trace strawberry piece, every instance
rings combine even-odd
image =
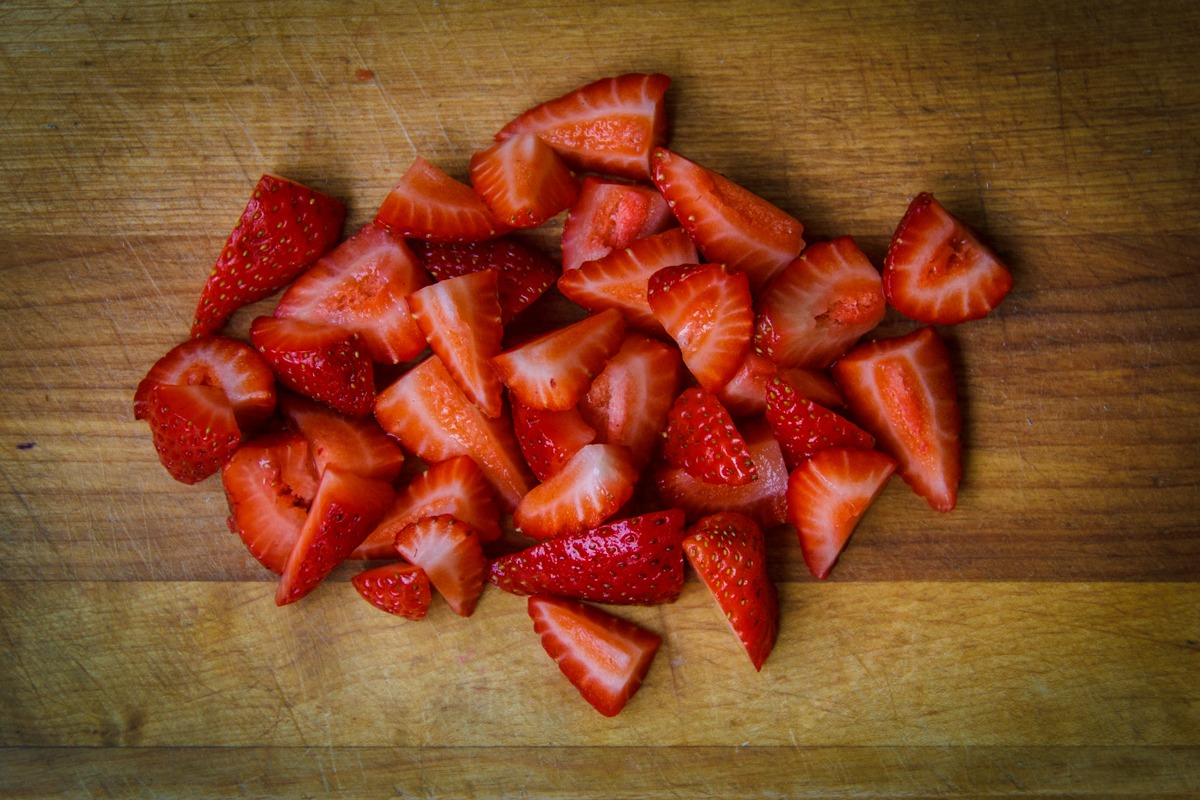
[[[185,341],[171,349],[154,364],[137,387],[134,400],[134,415],[136,419],[147,419],[150,409],[150,393],[156,385],[204,385],[220,389],[231,403],[238,427],[245,433],[251,432],[272,414],[276,405],[275,378],[270,368],[258,353],[246,343],[221,336],[206,336]]]
[[[681,468],[662,463],[652,473],[660,497],[664,505],[684,510],[690,522],[721,511],[736,511],[753,519],[760,527],[766,529],[784,523],[786,514],[786,493],[788,474],[780,446],[764,421],[758,420],[743,427],[743,432],[758,479],[742,486],[706,483],[690,475]]]
[[[546,480],[559,471],[566,462],[580,449],[595,439],[596,431],[585,422],[577,407],[557,411],[531,408],[514,399],[512,406],[514,431],[522,453],[537,478],[541,481]]]
[[[669,267],[651,275],[648,284],[648,300],[652,312],[681,350],[684,363],[699,383],[711,392],[716,392],[736,374],[749,350],[754,319],[749,286],[745,274],[728,271],[720,264],[692,264]]]
[[[585,700],[604,716],[612,717],[619,713],[641,686],[661,642],[660,636],[598,608],[567,599],[536,595],[528,599],[528,612],[534,623],[534,630],[541,638],[542,646]]]
[[[569,207],[577,195],[578,183],[567,166],[547,144],[533,134],[517,134],[474,154],[469,164],[471,183],[495,216],[513,228],[535,228]]]
[[[596,442],[620,445],[629,448],[632,464],[639,469],[649,463],[658,446],[667,415],[682,382],[682,358],[675,347],[632,331],[625,338],[620,348],[592,383],[577,407],[585,422],[596,431]]]
[[[620,310],[631,325],[651,335],[663,335],[664,328],[652,311],[647,298],[647,282],[659,270],[672,266],[697,263],[698,255],[691,239],[682,229],[675,228],[658,234],[635,240],[622,249],[615,250],[597,260],[585,261],[576,269],[564,272],[557,284],[561,294],[592,312],[613,308]]]
[[[396,535],[395,549],[408,561],[424,570],[433,586],[458,616],[466,617],[472,614],[483,590],[488,567],[488,563],[476,534],[469,526],[449,515],[441,515],[422,519],[408,525]]]
[[[513,524],[520,533],[535,539],[547,539],[557,536],[574,535],[598,526],[617,512],[632,495],[638,474],[630,459],[628,449],[617,445],[591,444],[583,447],[552,477],[529,491],[514,511]]]
[[[463,455],[470,456],[483,472],[495,492],[502,511],[512,511],[533,484],[534,479],[522,456],[506,413],[495,419],[489,418],[463,394],[440,360],[431,355],[403,375],[376,397],[375,415],[383,429],[398,439],[404,448],[428,463],[432,463]]]
[[[925,327],[900,337],[860,344],[833,366],[833,373],[850,410],[862,427],[876,437],[879,448],[896,459],[900,476],[937,511],[951,511],[956,504],[957,488],[962,473],[960,436],[962,425],[953,366],[945,343],[933,328]]]
[[[328,467],[322,475],[303,527],[294,548],[288,558],[276,591],[275,603],[282,606],[297,601],[310,592],[362,542],[392,501],[393,491],[389,483]]]
[[[831,241],[812,244],[771,281],[759,298],[755,326],[754,347],[782,366],[824,369],[883,319],[886,309],[880,275],[850,237],[841,237]]]
[[[984,317],[1003,300],[1014,284],[1012,275],[992,250],[982,243],[970,228],[951,214],[930,193],[922,193],[913,199],[893,236],[884,262],[883,289],[887,299],[898,311],[912,319],[927,324],[950,325]]]
[[[826,408],[841,407],[845,402],[827,370],[780,367],[764,355],[751,350],[747,354],[742,366],[730,381],[715,394],[733,417],[751,417],[765,414],[767,406],[767,391],[776,379],[785,380],[795,389]]]
[[[502,411],[502,385],[489,360],[501,352],[503,331],[498,293],[498,272],[488,269],[437,282],[414,293],[409,298],[417,323],[433,351],[470,400],[480,407],[488,417],[499,417]]]
[[[197,483],[216,473],[237,449],[241,436],[230,402],[221,390],[213,386],[157,384],[150,389],[145,417],[151,428],[153,443],[160,461],[175,480],[189,485]]]
[[[638,239],[662,232],[678,223],[662,195],[654,188],[607,180],[591,174],[582,179],[579,193],[564,222],[561,240],[562,270],[567,273],[587,261],[600,259],[615,250],[622,250]]]
[[[411,360],[425,348],[425,340],[412,317],[407,296],[431,282],[402,237],[368,223],[297,278],[281,297],[273,316],[339,327],[360,334],[375,361],[392,364]]]
[[[425,472],[417,475],[396,495],[391,507],[351,557],[357,559],[383,559],[395,557],[395,537],[405,527],[426,517],[450,515],[474,530],[482,545],[501,539],[500,515],[485,475],[470,457],[458,456],[431,465]]]
[[[346,416],[324,405],[290,393],[283,393],[280,398],[280,410],[293,429],[300,433],[308,443],[312,459],[319,475],[330,466],[366,477],[391,482],[400,474],[405,458],[403,451],[379,426],[372,417],[355,418]]]
[[[684,390],[676,399],[667,416],[667,424],[663,434],[663,454],[667,462],[703,482],[739,486],[749,483],[757,478],[757,472],[744,438],[738,431],[731,417],[715,395],[696,386]]]
[[[653,148],[666,143],[668,126],[664,105],[664,96],[672,81],[667,75],[631,73],[597,80],[528,110],[506,125],[495,137],[498,142],[523,134],[535,134],[556,150],[568,164],[579,170],[604,173],[642,180],[649,178],[649,157]]]
[[[375,395],[372,359],[359,334],[328,325],[306,323],[298,320],[262,316],[253,321],[249,332],[251,341],[270,365],[282,385],[306,397],[317,400],[345,414],[358,417],[370,413]]]
[[[883,490],[896,467],[896,462],[888,456],[875,450],[836,447],[820,450],[790,474],[787,493],[788,521],[797,528],[800,543],[805,561],[811,573],[819,579],[827,578],[850,536],[872,502]]]
[[[594,378],[621,346],[626,323],[620,313],[610,309],[549,332],[508,350],[493,358],[492,363],[500,379],[520,402],[532,408],[563,410],[575,406]]]
[[[298,540],[318,485],[318,474],[313,465],[307,440],[297,433],[283,431],[245,443],[222,468],[221,477],[230,511],[228,522],[229,529],[239,536],[252,556],[271,572],[282,575],[288,559]]]
[[[650,605],[675,601],[680,594],[684,581],[683,553],[680,547],[683,535],[684,513],[678,510],[667,510],[618,521],[572,536],[559,537],[542,542],[523,551],[498,558],[491,563],[489,581],[505,591],[519,595],[545,594],[604,603]]]
[[[300,184],[274,175],[262,175],[237,224],[231,233],[202,291],[191,330],[192,338],[216,332],[236,310],[271,295],[287,284],[334,245],[340,236],[345,214],[342,202]]]
[[[746,273],[754,290],[758,291],[804,249],[803,228],[800,222],[772,204],[723,176],[664,148],[657,148],[652,157],[653,181],[684,228],[692,237],[706,260],[725,264],[729,269]]]
[[[559,273],[558,266],[533,245],[514,237],[506,237],[489,241],[457,243],[414,241],[412,246],[428,272],[438,281],[488,269],[499,271],[498,290],[502,323],[507,324],[521,311],[543,295],[554,283]]]
[[[682,545],[688,560],[707,586],[731,628],[742,644],[754,667],[758,672],[775,645],[778,629],[778,602],[776,589],[767,572],[765,539],[761,529],[753,520],[741,514],[727,512],[704,517],[688,529]]]
[[[388,613],[412,620],[423,620],[431,603],[431,591],[429,578],[423,569],[414,565],[398,562],[379,566],[356,574],[351,579],[351,583],[362,598],[375,607]]]
[[[793,469],[820,450],[832,447],[845,447],[870,450],[874,445],[873,437],[850,421],[812,401],[794,388],[786,379],[777,376],[767,390],[767,405],[765,415],[781,446],[789,469]]]
[[[510,228],[499,221],[472,187],[454,179],[432,164],[418,156],[380,206],[374,222],[401,237],[439,242],[465,242],[491,239],[508,232]]]

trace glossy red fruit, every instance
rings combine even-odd
[[[471,183],[495,216],[511,228],[534,228],[570,207],[578,192],[578,183],[567,166],[552,148],[532,133],[520,133],[497,143],[473,155],[470,162]]]
[[[436,242],[465,242],[491,239],[508,232],[510,228],[495,217],[481,197],[468,185],[456,180],[434,165],[419,156],[385,199],[377,212],[375,223],[402,237]]]
[[[639,473],[631,463],[628,449],[616,445],[592,444],[581,448],[549,479],[530,490],[514,511],[513,524],[519,532],[532,538],[543,539],[577,534],[600,525],[615,514],[632,495]]]
[[[479,242],[445,243],[426,241],[413,241],[412,246],[425,268],[436,280],[441,281],[484,270],[498,271],[497,289],[501,312],[502,323],[507,324],[519,313],[543,295],[555,283],[560,271],[557,265],[534,245],[516,236],[507,236],[497,239]]]
[[[522,454],[537,478],[542,481],[549,479],[581,448],[595,440],[596,432],[583,419],[577,406],[559,411],[529,408],[515,399],[512,404],[513,426]]]
[[[818,451],[830,447],[850,447],[860,449],[871,449],[874,445],[874,438],[852,422],[814,402],[799,391],[786,378],[776,377],[768,387],[765,416],[781,446],[789,469],[793,469]]]
[[[366,477],[391,482],[397,478],[403,466],[405,458],[403,451],[379,426],[372,417],[350,417],[315,401],[286,392],[281,394],[279,404],[280,410],[292,429],[300,433],[308,443],[312,460],[319,474],[331,466]]]
[[[379,566],[359,573],[351,578],[351,583],[362,598],[375,607],[385,612],[412,620],[424,620],[431,602],[431,589],[428,577],[421,567],[400,562]]]
[[[676,399],[667,415],[667,423],[663,433],[663,455],[669,465],[681,468],[690,475],[706,483],[740,486],[751,482],[757,478],[757,471],[745,441],[730,416],[715,395],[697,386],[684,390]]]
[[[652,187],[604,179],[594,175],[585,175],[581,183],[580,191],[564,222],[561,243],[563,272],[569,272],[587,261],[599,259],[616,250],[622,250],[638,239],[656,234],[678,224],[661,194]]]
[[[464,617],[472,615],[484,587],[488,564],[476,534],[468,525],[448,515],[441,515],[421,519],[408,525],[396,535],[395,548],[407,561],[422,568],[437,591],[447,602],[455,614]]]
[[[234,454],[242,437],[235,419],[232,406],[224,393],[214,386],[157,384],[152,387],[146,402],[145,419],[149,423],[155,448],[160,461],[175,480],[187,484],[195,484],[215,474]]]
[[[272,369],[282,385],[304,396],[321,402],[347,415],[358,417],[370,413],[375,397],[374,370],[370,353],[360,335],[341,328],[297,320],[262,316],[253,321],[249,332],[251,341]]]

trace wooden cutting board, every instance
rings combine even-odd
[[[1191,2],[787,3],[248,3],[204,1],[161,4],[8,2],[0,10],[0,521],[0,795],[31,796],[777,797],[1200,796],[1200,214],[1199,6]],[[462,178],[468,157],[519,111],[595,78],[628,70],[669,73],[674,147],[800,217],[811,240],[852,234],[877,264],[911,196],[927,189],[984,234],[1013,268],[1017,288],[991,317],[947,330],[960,380],[967,462],[957,510],[940,515],[895,480],[862,523],[829,581],[808,577],[790,528],[771,531],[771,569],[781,594],[781,640],[761,673],[755,673],[695,578],[674,606],[621,610],[666,640],[639,696],[612,721],[584,705],[538,646],[521,600],[490,589],[472,618],[457,619],[439,602],[422,624],[387,617],[356,598],[347,566],[301,603],[276,609],[272,581],[227,532],[220,484],[176,485],[157,464],[145,426],[131,419],[132,389],[156,358],[184,337],[206,273],[260,173],[277,171],[344,199],[350,228],[365,222],[418,153]],[[239,336],[269,302],[238,314],[230,329]],[[892,313],[881,332],[899,334],[913,326]],[[538,235],[552,249],[561,219]]]

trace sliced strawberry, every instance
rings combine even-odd
[[[639,689],[661,643],[661,636],[595,607],[567,599],[535,594],[528,599],[528,611],[543,647],[587,702],[607,718],[617,715]]]
[[[430,283],[430,279],[402,237],[369,223],[301,275],[284,293],[274,312],[275,316],[340,327],[361,335],[374,360],[383,363],[401,363],[412,359],[425,348],[425,340],[412,317],[407,296]]]
[[[370,354],[359,334],[332,326],[264,316],[254,319],[249,332],[251,341],[274,371],[281,384],[306,397],[317,400],[343,413],[356,417],[370,413],[375,395],[373,366]]]
[[[755,327],[754,347],[782,366],[824,369],[883,320],[886,309],[880,275],[850,237],[841,237],[828,242],[813,243],[799,258],[789,263],[771,282],[759,297]]]
[[[767,391],[767,405],[765,416],[781,445],[788,468],[793,469],[820,450],[832,447],[871,449],[874,445],[873,437],[850,421],[812,401],[783,377],[775,377]]]
[[[469,526],[449,515],[424,518],[408,525],[396,535],[395,548],[407,561],[424,569],[430,582],[457,615],[464,617],[471,615],[483,590],[487,574],[488,563],[476,534]]]
[[[780,446],[764,421],[758,420],[743,426],[743,432],[758,478],[753,482],[739,486],[706,483],[689,475],[684,469],[664,463],[655,468],[653,478],[663,505],[684,510],[689,521],[723,511],[735,511],[750,517],[763,529],[771,528],[783,523],[786,515],[786,493],[788,474]]]
[[[503,128],[495,137],[499,142],[521,134],[535,134],[551,146],[576,169],[645,180],[649,177],[649,157],[653,148],[666,143],[668,126],[664,105],[664,96],[672,81],[667,75],[631,73],[597,80],[526,111]]]
[[[146,403],[145,418],[150,426],[154,445],[160,461],[175,480],[187,484],[195,484],[215,474],[234,454],[242,437],[229,400],[222,390],[214,386],[156,384],[151,389]]]
[[[500,515],[492,495],[492,490],[484,474],[470,457],[459,456],[433,464],[424,472],[415,476],[396,496],[389,510],[351,557],[357,559],[383,559],[395,557],[395,538],[403,528],[426,517],[449,515],[462,522],[475,531],[481,543],[485,544],[501,538]]]
[[[648,463],[657,450],[668,411],[680,388],[683,370],[680,353],[676,347],[634,332],[627,334],[620,348],[592,383],[578,405],[579,412],[587,424],[596,430],[596,442],[621,445],[629,448],[632,462],[639,469]]]
[[[896,462],[888,456],[875,450],[836,447],[820,450],[791,473],[787,491],[788,521],[796,527],[805,561],[811,573],[819,579],[824,579],[832,569],[851,534],[872,502],[883,490],[896,467]]]
[[[737,373],[750,347],[754,318],[749,287],[745,274],[728,271],[720,264],[692,264],[669,267],[654,274],[648,281],[648,301],[653,314],[680,347],[684,362],[698,382],[709,391],[716,392]]]
[[[437,280],[442,281],[458,276],[489,269],[499,271],[498,290],[502,321],[505,325],[520,312],[544,294],[554,283],[560,272],[555,263],[533,245],[519,238],[511,236],[482,242],[449,243],[414,241],[412,245],[426,269]]]
[[[431,603],[431,591],[429,578],[421,567],[400,562],[380,566],[358,573],[350,581],[361,597],[373,606],[391,614],[413,620],[423,620]]]
[[[614,250],[622,250],[638,239],[661,232],[678,224],[663,196],[655,188],[608,180],[589,174],[582,179],[579,193],[564,222],[561,240],[563,272],[569,272],[587,261],[600,259]]]
[[[982,243],[971,229],[951,214],[930,193],[922,193],[914,198],[894,234],[884,262],[883,289],[888,301],[904,315],[926,324],[950,325],[984,317],[1003,300],[1014,284],[1012,275],[992,250]]]
[[[300,184],[274,175],[262,175],[237,224],[231,233],[202,291],[191,330],[192,338],[216,332],[236,310],[271,295],[287,284],[335,244],[340,236],[345,214],[342,202]]]
[[[245,433],[250,433],[273,413],[276,403],[275,378],[269,366],[255,350],[246,343],[221,336],[206,336],[186,341],[174,347],[155,363],[137,387],[134,402],[135,419],[146,419],[149,412],[151,390],[157,385],[203,385],[219,388],[230,401],[239,428]]]
[[[556,284],[563,295],[589,310],[596,311],[612,308],[620,310],[630,324],[651,335],[663,335],[664,328],[652,311],[647,298],[647,284],[650,277],[660,270],[675,265],[697,263],[698,255],[690,237],[679,227],[658,234],[635,240],[624,248],[615,250],[597,260],[585,261],[576,269],[564,272]]]
[[[708,516],[698,521],[687,530],[683,545],[688,561],[704,581],[732,629],[743,645],[755,669],[760,671],[776,641],[778,629],[778,602],[776,589],[767,572],[765,540],[761,529],[753,520],[741,514],[727,512]]]
[[[393,491],[390,484],[328,467],[322,475],[299,538],[285,565],[275,596],[276,605],[283,605],[299,600],[314,588],[360,544],[392,501]]]
[[[652,157],[653,181],[707,261],[723,263],[731,270],[746,272],[752,286],[756,292],[804,249],[803,227],[799,221],[767,201],[719,174],[666,149],[657,148]]]
[[[598,526],[617,512],[632,495],[639,474],[631,463],[628,449],[617,445],[591,444],[583,447],[552,477],[529,491],[514,511],[513,522],[518,531],[529,537],[543,540],[558,536],[574,535]]]
[[[792,387],[806,396],[810,399],[826,408],[842,408],[845,404],[844,398],[828,370],[820,369],[792,368],[779,367],[776,373],[780,379],[787,381]]]
[[[546,143],[533,134],[517,134],[474,154],[470,162],[471,183],[495,216],[513,228],[535,228],[565,210],[573,203],[578,191],[578,183],[566,165]]]
[[[403,237],[437,242],[464,242],[490,239],[508,233],[509,227],[499,221],[472,187],[455,179],[419,156],[385,199],[377,213],[375,223]]]
[[[620,313],[610,309],[557,329],[503,352],[492,360],[500,379],[520,402],[532,408],[562,410],[574,407],[595,377],[620,347],[624,335],[625,323]]]
[[[500,353],[503,331],[498,293],[498,272],[489,269],[439,281],[412,294],[410,300],[413,312],[424,338],[469,399],[481,408],[487,416],[495,418],[502,413],[502,385],[490,361]]]
[[[785,380],[794,388],[816,402],[828,408],[840,407],[845,404],[840,393],[827,370],[780,367],[764,355],[751,350],[747,354],[742,366],[732,379],[716,395],[734,417],[762,416],[767,408],[767,390],[777,378]]]
[[[309,445],[312,460],[318,473],[323,473],[327,467],[331,466],[366,477],[392,482],[399,476],[405,459],[403,451],[379,426],[372,417],[353,418],[340,413],[323,404],[289,393],[282,393],[280,399],[280,410],[293,428],[303,436]]]
[[[245,443],[221,469],[221,478],[230,510],[228,524],[231,531],[238,534],[252,556],[272,572],[281,575],[303,527],[318,484],[318,474],[313,465],[307,440],[297,433],[283,431]]]
[[[502,511],[511,511],[534,483],[534,479],[522,456],[507,415],[494,419],[488,418],[460,389],[439,359],[430,356],[404,374],[378,396],[375,405],[375,416],[384,430],[396,437],[405,448],[430,464],[463,455],[470,456],[485,474],[496,495]]]
[[[962,474],[960,437],[962,424],[953,365],[945,343],[933,328],[924,327],[904,336],[861,344],[834,365],[833,373],[851,411],[861,426],[875,436],[881,449],[897,460],[899,475],[937,511],[950,511],[956,504],[958,484]]]
[[[514,399],[512,406],[514,431],[525,459],[539,480],[544,481],[560,470],[565,463],[580,449],[595,439],[596,431],[585,422],[577,407],[557,411],[531,408]]]
[[[667,462],[703,482],[740,487],[757,479],[757,471],[745,441],[730,416],[715,395],[699,387],[684,389],[669,410],[663,437],[663,455]]]

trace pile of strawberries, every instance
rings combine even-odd
[[[340,201],[278,176],[263,176],[204,287],[189,340],[165,354],[136,389],[135,415],[148,422],[160,460],[175,479],[192,484],[219,472],[230,506],[229,526],[263,565],[279,575],[276,603],[299,601],[347,558],[379,561],[351,580],[366,601],[414,621],[425,616],[435,590],[458,615],[471,615],[486,583],[529,598],[529,613],[545,648],[586,699],[606,716],[616,714],[641,684],[661,637],[592,604],[668,604],[681,594],[687,561],[707,586],[758,670],[774,646],[778,625],[776,592],[767,574],[763,530],[790,522],[812,574],[825,578],[864,513],[895,471],[938,512],[954,508],[960,473],[960,421],[952,363],[935,327],[983,317],[1003,299],[1013,280],[996,256],[928,193],[915,197],[895,232],[881,274],[848,236],[804,246],[802,223],[747,189],[669,149],[663,100],[671,79],[656,73],[601,79],[522,113],[469,161],[469,186],[419,157],[383,202],[374,221],[341,241],[344,210]],[[550,290],[580,307],[572,322],[528,336],[510,322]],[[282,290],[275,312],[252,321],[248,344],[220,333],[233,311]],[[564,213],[560,264],[518,235]],[[889,305],[922,325],[906,336],[864,342]]]

